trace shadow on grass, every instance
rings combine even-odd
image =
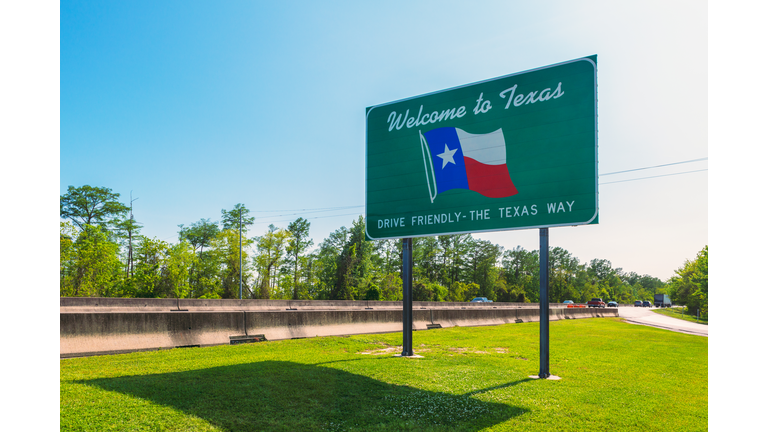
[[[266,361],[253,363],[174,373],[89,380],[80,383],[137,397],[193,415],[226,430],[239,431],[283,430],[288,431],[313,430],[452,430],[474,431],[500,423],[512,417],[527,413],[528,409],[481,401],[468,395],[453,395],[386,383],[364,376],[326,367],[281,361]]]
[[[523,382],[534,381],[530,378],[525,378],[525,379],[495,386],[470,392],[465,394],[465,396],[470,396],[490,392],[490,391],[502,389],[514,386],[518,384],[525,383]]]

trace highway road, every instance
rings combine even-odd
[[[620,317],[624,318],[627,322],[640,325],[645,325],[674,331],[708,337],[708,325],[699,324],[669,317],[652,312],[650,308],[632,307],[618,307]]]

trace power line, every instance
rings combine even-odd
[[[312,217],[305,218],[305,219],[310,220],[325,218],[329,218],[354,215],[358,215],[362,214],[358,212],[356,213],[350,213],[335,215],[320,216]],[[284,219],[286,220],[268,221],[263,221],[258,223],[271,223],[284,222],[291,221],[291,219]],[[358,207],[362,207],[364,206],[360,206]]]
[[[264,216],[255,217],[254,219],[266,219],[280,217],[288,216],[292,216],[311,213],[317,213],[333,211],[344,210],[355,208],[360,208],[365,206],[350,206],[346,207],[335,208],[325,209],[318,209],[320,210],[307,209],[304,211],[295,210],[297,213],[284,214]]]
[[[708,171],[708,169],[700,169],[702,170],[697,170],[685,172],[676,173],[654,176],[639,178],[630,179],[611,182],[601,183],[599,183],[599,185],[603,185],[608,184],[625,182],[646,179],[670,176],[685,174],[706,171]]]
[[[601,176],[604,176],[623,173],[642,170],[675,165],[694,162],[708,160],[708,157],[702,158],[691,160],[672,163],[653,166],[639,168],[621,171],[602,174],[598,174]]]
[[[258,210],[252,211],[257,213],[278,212],[291,212],[295,211],[296,212],[325,211],[340,210],[360,207],[364,206],[342,206],[338,207],[331,207],[308,209],[293,209],[271,210]]]

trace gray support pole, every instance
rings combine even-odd
[[[242,208],[239,211],[239,280],[239,289],[240,291],[239,296],[242,300],[242,217],[241,212],[242,214]]]
[[[548,268],[549,260],[548,255],[549,239],[548,228],[540,228],[540,367],[539,378],[544,379],[550,377],[549,366],[549,311],[548,288]]]
[[[413,321],[412,308],[412,271],[413,267],[412,250],[412,238],[404,238],[402,241],[403,248],[402,269],[403,295],[403,349],[402,356],[413,356],[412,341],[412,325]]]

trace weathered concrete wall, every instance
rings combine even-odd
[[[211,345],[229,343],[229,335],[244,335],[244,312],[95,312],[91,313],[60,313],[60,353],[62,357],[73,355],[85,355],[99,353],[122,352],[196,345]]]
[[[268,340],[337,335],[394,332],[402,332],[402,304],[397,308],[393,305],[383,308],[371,301],[371,310],[358,302],[354,305],[335,305],[331,304],[305,305],[306,310],[263,305],[261,311],[253,304],[242,310],[221,310],[217,311],[193,310],[188,304],[187,311],[166,311],[140,310],[144,308],[176,306],[175,300],[153,299],[137,308],[122,306],[110,300],[143,300],[136,299],[91,299],[92,305],[65,306],[63,298],[60,316],[60,356],[66,357],[190,346],[204,346],[230,343],[230,337],[262,335]],[[432,307],[440,303],[414,302],[413,314],[413,330],[426,330],[428,324],[439,324],[443,327],[496,325],[508,323],[539,321],[539,307],[516,307],[501,303],[487,304],[483,307],[471,306],[467,303],[456,303],[460,307]],[[550,311],[550,320],[613,316],[618,316],[618,309],[578,309],[554,308]],[[215,302],[211,305],[199,305],[199,308],[215,308]],[[223,305],[222,309],[227,309],[236,305]]]
[[[370,308],[381,309],[402,309],[402,301],[363,301],[325,300],[270,300],[248,299],[241,300],[233,299],[152,299],[118,298],[60,297],[60,312],[124,311],[160,311],[165,312],[178,309],[191,311],[258,310],[284,310],[288,309],[311,310],[362,309]],[[413,309],[426,308],[443,309],[466,308],[479,308],[494,307],[499,308],[538,307],[538,303],[480,303],[458,302],[413,302]],[[555,303],[549,305],[553,308],[562,307],[566,305]]]

